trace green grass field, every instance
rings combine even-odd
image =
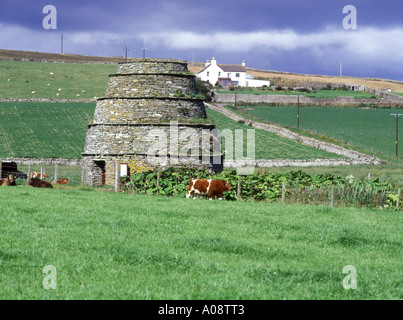
[[[14,102],[0,102],[0,157],[24,157],[49,158],[53,157],[60,158],[81,158],[81,153],[84,149],[84,145],[87,128],[87,124],[92,122],[95,109],[95,103],[58,103]],[[307,146],[302,145],[292,141],[261,130],[256,130],[256,159],[301,159],[324,158],[334,158],[338,156]],[[235,122],[211,110],[207,110],[208,117],[214,121],[219,129],[229,129],[233,131],[235,136],[235,129],[244,129],[244,139],[246,140],[247,130],[253,128]],[[246,156],[246,141],[244,146]]]
[[[332,138],[371,150],[382,153],[387,156],[393,157],[395,154],[396,120],[389,114],[403,112],[401,109],[374,109],[319,107],[300,107],[300,129],[312,131]],[[241,107],[243,112],[247,112],[257,118],[284,126],[293,127],[297,126],[297,107],[275,107],[250,105]],[[400,129],[399,136],[400,143],[403,140],[403,133]],[[403,143],[402,148],[401,157],[403,153]]]
[[[255,145],[256,159],[299,159],[330,158],[343,158],[340,156],[329,153],[322,150],[307,146],[262,130],[257,129],[234,121],[215,111],[207,108],[206,110],[208,117],[215,122],[219,130],[230,129],[235,134],[236,129],[244,129],[244,144],[245,148],[244,153],[246,156],[246,146],[247,130],[254,129],[255,133],[256,144]]]
[[[9,157],[60,158],[77,159],[81,158],[81,152],[83,152],[85,139],[88,124],[92,122],[95,108],[95,103],[60,103],[0,102],[0,157]]]
[[[27,186],[0,187],[0,227],[2,236],[0,250],[0,299],[216,299],[403,299],[402,223],[401,214],[396,212],[353,208],[331,208],[323,206],[302,206],[269,204],[265,203],[197,200],[96,191],[86,188],[35,189]],[[357,272],[357,289],[345,290],[342,283],[347,274],[343,274],[343,267],[353,265]],[[56,289],[44,289],[44,267],[50,265],[56,268]]]
[[[24,98],[81,99],[91,99],[104,96],[108,81],[108,75],[117,72],[117,64],[111,64],[50,63],[15,61],[8,61],[0,60],[0,98]]]

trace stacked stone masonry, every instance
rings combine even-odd
[[[185,62],[176,60],[152,59],[139,59],[130,62],[119,64],[117,74],[110,75],[105,97],[98,99],[93,122],[88,127],[83,155],[83,182],[94,186],[113,185],[116,177],[116,167],[120,162],[128,165],[130,174],[150,170],[163,169],[170,167],[188,166],[209,169],[216,171],[222,170],[222,156],[217,152],[213,152],[212,141],[217,141],[214,125],[206,124],[206,115],[204,101],[196,98],[197,91],[195,81],[195,76],[189,73]]]

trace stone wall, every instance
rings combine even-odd
[[[206,118],[205,108],[202,100],[180,98],[176,99],[166,98],[135,98],[131,99],[127,98],[121,98],[111,99],[99,99],[94,117],[94,123],[128,123],[165,122],[174,119],[183,119]]]
[[[119,64],[117,74],[110,75],[105,97],[98,99],[93,122],[88,128],[83,154],[83,182],[91,185],[114,184],[116,162],[127,162],[131,175],[132,173],[178,166],[191,166],[220,171],[223,165],[220,152],[213,153],[212,142],[215,138],[214,125],[205,124],[206,115],[203,100],[194,98],[197,92],[195,80],[195,76],[188,72],[186,63],[182,61],[158,59],[139,59],[131,62]]]
[[[73,159],[51,158],[19,158],[9,157],[7,158],[1,158],[0,160],[4,162],[14,162],[18,164],[29,165],[47,165],[45,164],[52,165],[56,165],[54,164],[63,165],[75,166],[79,166],[83,165],[81,159]]]
[[[112,154],[116,155],[121,154],[147,154],[151,151],[155,153],[168,154],[173,155],[172,148],[177,149],[179,153],[186,153],[190,150],[199,150],[202,154],[210,153],[210,136],[209,132],[215,128],[213,125],[207,125],[195,124],[197,125],[185,124],[161,124],[155,123],[153,124],[97,124],[89,125],[85,143],[85,147],[83,155],[107,155]]]
[[[106,97],[179,97],[195,95],[197,91],[195,83],[195,77],[190,75],[176,74],[141,74],[139,73],[135,74],[116,74],[110,76],[108,88],[106,93]]]
[[[403,98],[398,97],[398,99],[370,99],[362,98],[360,99],[352,97],[346,97],[330,98],[332,99],[305,97],[307,96],[299,96],[299,101],[301,105],[346,105],[344,106],[353,105],[385,105],[385,106],[397,103],[403,104]],[[263,94],[259,95],[247,94],[237,94],[237,103],[271,103],[288,104],[293,105],[298,103],[298,95],[279,95]],[[213,97],[214,103],[235,103],[235,94],[220,94],[214,93]]]
[[[141,63],[120,63],[118,66],[118,74],[143,73],[153,73],[162,74],[166,73],[168,74],[172,73],[177,74],[190,74],[187,67],[187,63],[178,60],[158,59],[149,59],[151,60],[144,59],[140,59]]]

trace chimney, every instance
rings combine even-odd
[[[213,65],[216,65],[217,63],[216,59],[215,58],[214,56],[211,61],[212,66]]]
[[[210,61],[207,59],[205,63],[205,67],[208,67],[206,66],[210,65]]]
[[[245,61],[243,60],[242,62],[242,66],[246,67],[245,66]]]

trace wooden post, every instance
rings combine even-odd
[[[82,166],[82,175],[81,180],[82,186],[84,186],[84,182],[85,170],[84,166]]]
[[[2,162],[0,159],[0,180],[2,177]]]
[[[40,179],[43,179],[43,167],[41,167]]]
[[[398,192],[396,206],[396,208],[399,209],[400,201],[401,190],[399,187]]]
[[[157,171],[157,189],[160,185],[160,173],[161,172]]]
[[[372,179],[371,178],[371,174],[369,172],[368,174],[368,180]]]
[[[120,169],[119,171],[120,167],[120,163],[121,162],[117,161],[115,163],[115,192],[118,192],[120,188]]]
[[[331,201],[330,206],[333,207],[334,207],[334,185],[332,185],[331,190]]]
[[[240,198],[241,196],[241,181],[239,178],[237,185],[237,197]]]
[[[284,204],[285,200],[285,197],[286,185],[285,181],[283,181],[282,190],[282,196],[281,200]]]
[[[31,164],[28,165],[27,180],[27,184],[28,184],[31,177]]]
[[[58,164],[55,164],[55,170],[54,179],[54,183],[57,184],[58,174]]]

